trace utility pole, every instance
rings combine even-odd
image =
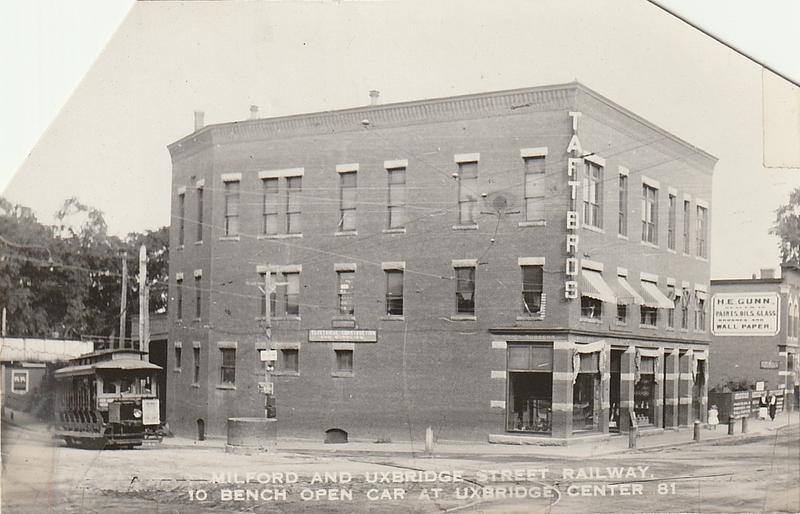
[[[128,278],[127,261],[127,252],[123,251],[122,254],[122,276],[121,293],[120,314],[119,339],[118,348],[123,348],[125,345],[125,333],[127,301],[127,282]]]
[[[145,342],[147,338],[145,334],[146,326],[150,324],[144,321],[148,315],[146,298],[147,288],[147,254],[145,245],[141,244],[139,251],[139,271],[138,275],[139,297],[138,340],[140,351],[148,352]]]
[[[265,418],[271,418],[270,413],[271,401],[274,396],[274,385],[271,380],[271,374],[277,355],[271,344],[271,296],[277,286],[284,286],[288,284],[287,282],[275,282],[272,277],[272,273],[267,265],[263,283],[248,283],[251,285],[257,285],[264,297],[265,305],[265,319],[264,324],[266,340],[266,349],[261,351],[260,360],[265,363],[265,379],[263,386],[259,383],[259,388],[265,395]]]
[[[7,333],[7,311],[6,307],[3,307],[2,312],[2,324],[1,326],[2,336],[5,337]]]

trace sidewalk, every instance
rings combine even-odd
[[[782,412],[773,421],[748,418],[748,433],[742,434],[742,421],[737,421],[734,435],[728,435],[728,425],[720,425],[714,430],[702,426],[700,442],[693,442],[693,428],[662,431],[649,435],[644,431],[637,441],[637,450],[628,449],[629,439],[627,434],[614,435],[607,439],[590,443],[577,443],[566,446],[554,446],[491,444],[487,442],[471,442],[441,441],[436,443],[432,457],[511,455],[587,457],[637,451],[647,451],[675,447],[685,447],[689,445],[742,444],[749,439],[767,436],[782,427],[800,424],[800,412]],[[325,444],[321,441],[278,437],[277,452],[316,455],[356,454],[377,456],[402,455],[413,457],[426,457],[424,441],[385,443],[355,441],[343,444]],[[223,437],[198,441],[181,437],[170,437],[163,440],[162,445],[166,448],[224,449],[226,441]]]

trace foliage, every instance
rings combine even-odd
[[[0,198],[0,307],[7,307],[8,334],[12,336],[76,338],[83,336],[109,336],[117,334],[119,323],[121,268],[121,256],[126,252],[129,271],[127,310],[130,314],[138,312],[136,272],[138,268],[139,245],[144,244],[148,251],[148,280],[151,310],[164,310],[166,306],[166,288],[168,273],[168,227],[142,233],[130,233],[123,239],[110,234],[102,212],[73,198],[67,199],[55,215],[55,224],[47,225],[38,221],[31,210]]]
[[[790,193],[788,203],[780,207],[776,210],[776,219],[770,233],[779,237],[781,241],[780,244],[781,258],[784,263],[792,262],[796,263],[800,262],[800,187]]]

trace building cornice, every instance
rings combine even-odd
[[[629,333],[596,331],[579,329],[563,328],[544,328],[522,327],[494,327],[489,329],[489,333],[500,335],[546,335],[569,336],[569,335],[594,337],[613,339],[634,340],[646,342],[661,342],[675,344],[693,344],[708,345],[711,341],[707,339],[674,338],[652,335],[640,335]]]

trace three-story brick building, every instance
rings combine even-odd
[[[268,345],[279,353],[273,378],[280,432],[319,437],[328,429],[344,430],[356,438],[414,439],[430,425],[440,439],[495,439],[541,436],[558,442],[578,435],[627,430],[631,420],[654,429],[684,425],[705,416],[708,330],[705,322],[712,172],[716,159],[577,83],[204,126],[169,146],[173,162],[171,257],[168,421],[176,432],[187,434],[202,426],[212,433],[224,433],[227,417],[263,415],[264,400],[257,388],[265,373],[257,351]],[[270,339],[266,339],[265,299],[259,286],[268,275],[278,285],[270,299]]]

